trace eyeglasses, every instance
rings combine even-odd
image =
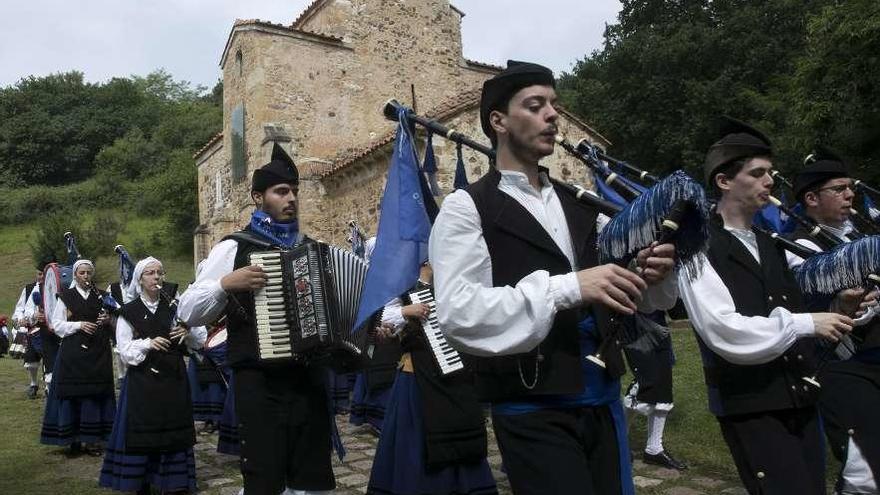
[[[148,270],[150,271],[146,271],[142,272],[142,276],[152,276],[156,275],[161,276],[165,276],[165,271],[161,270]]]
[[[844,191],[848,190],[852,192],[855,192],[854,186],[851,184],[843,184],[839,185],[821,188],[817,189],[816,192],[829,191],[833,194],[838,196],[844,193]]]

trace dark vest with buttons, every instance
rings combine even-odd
[[[537,395],[558,394],[575,394],[583,391],[580,348],[577,324],[585,315],[585,309],[576,308],[558,312],[548,335],[536,349],[528,353],[494,357],[471,357],[478,393],[482,400],[495,402]],[[502,175],[493,166],[487,174],[466,189],[474,201],[492,264],[492,282],[494,287],[514,286],[524,277],[538,270],[547,270],[551,276],[569,273],[572,269],[568,260],[544,228],[527,210],[511,197],[497,188]],[[598,211],[582,203],[561,189],[555,188],[563,209],[572,240],[578,270],[598,265],[595,225]],[[618,346],[612,346],[602,354],[608,371],[616,377],[623,372],[622,356]],[[608,334],[612,325],[608,309],[597,305],[589,309],[595,316],[601,335],[612,341]],[[523,383],[535,384],[531,390]],[[536,364],[538,372],[537,381],[535,376]]]
[[[114,391],[110,338],[111,328],[107,325],[102,325],[91,335],[80,330],[62,339],[60,349],[60,361],[56,368],[57,373],[53,377],[53,384],[59,397],[64,398],[91,396],[113,395]],[[91,290],[87,299],[83,299],[79,292],[74,288],[66,288],[59,295],[70,314],[68,321],[79,321],[96,322],[102,306],[101,299],[103,292]]]
[[[703,360],[705,377],[708,389],[710,411],[717,416],[724,416],[813,406],[816,400],[814,387],[808,385],[802,378],[813,375],[815,368],[815,338],[800,338],[779,357],[767,363],[755,365],[742,365],[731,363],[715,353],[697,336]],[[804,312],[804,306],[799,288],[785,260],[784,253],[769,236],[756,232],[760,265],[740,241],[723,228],[720,217],[715,216],[710,226],[710,246],[707,257],[733,298],[736,311],[745,316],[768,316],[775,307],[782,307],[794,313]]]

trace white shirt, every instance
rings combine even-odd
[[[440,328],[453,345],[472,354],[485,356],[522,353],[532,350],[548,336],[557,312],[580,305],[582,301],[576,273],[577,268],[570,234],[560,200],[545,174],[541,174],[541,191],[534,190],[522,172],[502,170],[498,188],[522,205],[545,229],[569,261],[572,272],[551,276],[547,270],[538,270],[521,279],[515,286],[493,287],[491,260],[481,227],[480,216],[469,194],[465,191],[456,191],[445,199],[432,231],[429,246],[430,258],[434,271],[434,284]],[[674,278],[670,277],[669,282],[649,290],[642,302],[645,311],[673,306],[676,297]]]
[[[148,338],[136,339],[133,338],[133,327],[125,317],[120,315],[117,320],[116,329],[117,348],[119,353],[120,359],[128,366],[136,366],[142,363],[151,349],[151,345],[152,339]],[[205,327],[193,327],[185,338],[185,342],[190,349],[196,349],[201,348],[204,344],[207,333]],[[155,314],[159,304],[159,300],[153,302],[141,297],[141,300],[151,314]]]
[[[793,313],[781,307],[775,307],[767,317],[754,316],[748,317],[737,312],[732,296],[724,283],[705,255],[699,254],[700,274],[694,280],[690,280],[688,271],[684,268],[679,274],[679,291],[694,329],[709,348],[724,359],[734,364],[751,365],[767,363],[779,357],[800,338],[813,336],[815,330],[811,315],[807,313]],[[743,244],[759,264],[757,242],[754,236],[737,235],[738,229],[727,229]]]
[[[195,281],[186,290],[179,298],[178,317],[190,327],[207,325],[217,320],[222,313],[227,303],[228,294],[221,287],[220,280],[233,271],[238,244],[235,240],[230,239],[219,242],[211,251]]]
[[[23,325],[26,317],[25,314],[25,308],[27,301],[32,298],[28,298],[26,293],[27,287],[23,288],[17,301],[15,307],[12,317],[12,321],[19,325]]]

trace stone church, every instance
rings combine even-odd
[[[356,220],[370,236],[376,232],[378,203],[384,188],[396,123],[385,120],[380,108],[391,97],[476,140],[489,144],[479,127],[479,99],[481,84],[502,68],[463,58],[460,21],[465,14],[446,0],[314,0],[289,26],[257,20],[235,20],[220,59],[224,86],[223,103],[224,123],[222,132],[209,141],[194,157],[198,172],[200,224],[195,233],[195,262],[206,257],[212,245],[225,235],[246,225],[253,208],[249,193],[251,172],[267,162],[275,141],[288,150],[300,169],[300,219],[304,231],[323,241],[346,246],[348,220]],[[556,153],[542,161],[556,178],[580,184],[592,183],[583,165],[558,148]],[[439,170],[437,177],[444,194],[452,191],[456,157],[456,145],[435,136],[434,145]],[[604,137],[562,108],[559,130],[574,142],[584,137],[603,148],[610,145]],[[471,183],[488,170],[485,157],[465,148],[464,159]]]

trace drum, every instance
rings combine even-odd
[[[227,328],[224,326],[216,329],[209,334],[205,343],[203,354],[215,364],[219,368],[225,367],[227,360]]]

